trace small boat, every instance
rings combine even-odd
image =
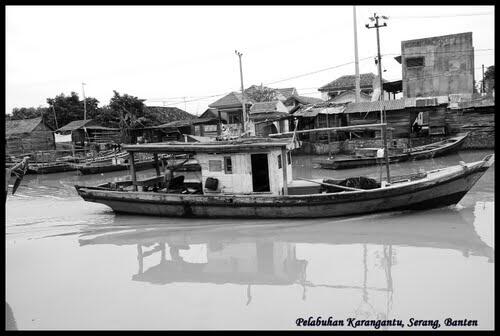
[[[102,184],[94,187],[74,185],[78,193],[85,201],[105,204],[118,213],[179,217],[232,218],[304,218],[346,216],[385,211],[431,208],[457,204],[494,162],[494,154],[489,155],[480,161],[433,170],[413,176],[394,178],[379,182],[365,177],[356,177],[338,181],[293,179],[290,150],[297,148],[297,141],[246,138],[235,141],[215,141],[211,143],[159,143],[135,145],[122,145],[132,159],[130,163],[132,180]],[[140,153],[171,154],[186,153],[197,160],[201,168],[201,179],[189,180],[178,173],[161,175],[158,168],[156,176],[142,180],[137,180],[134,164],[134,155]]]
[[[430,158],[447,155],[455,152],[459,150],[463,144],[469,133],[466,133],[441,141],[421,146],[411,148],[402,153],[389,154],[389,162],[392,163],[413,160],[429,159]],[[315,161],[321,169],[346,169],[381,164],[385,161],[384,157],[378,157],[374,155],[370,157],[364,157],[360,155],[346,158],[331,158],[324,160]]]
[[[28,170],[27,174],[46,174],[64,172],[77,170],[70,162],[58,161],[54,162],[46,163],[36,163],[30,164]]]

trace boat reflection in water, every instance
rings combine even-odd
[[[409,211],[337,220],[311,220],[306,224],[302,221],[287,221],[243,220],[234,225],[228,220],[209,220],[189,225],[189,220],[148,218],[148,224],[138,224],[144,221],[144,217],[134,216],[116,216],[113,224],[95,233],[95,228],[81,235],[79,240],[80,246],[101,244],[126,245],[137,245],[138,272],[132,275],[132,281],[163,285],[181,282],[186,283],[238,284],[247,286],[245,303],[249,305],[252,301],[252,285],[282,285],[299,284],[301,289],[297,294],[306,300],[308,287],[321,287],[336,290],[359,290],[361,302],[354,312],[356,316],[365,318],[371,316],[380,319],[389,318],[394,287],[392,276],[392,268],[397,259],[394,247],[410,247],[457,250],[465,257],[473,256],[486,257],[488,262],[493,262],[493,249],[481,240],[475,230],[473,209],[444,208],[428,211],[426,216]],[[356,258],[362,262],[362,278],[354,283],[320,283],[307,280],[308,266],[318,256],[326,279],[335,279],[342,270],[335,266],[338,256],[324,256],[325,252],[332,251],[327,246],[350,245],[360,246]],[[368,270],[374,268],[367,265],[367,258],[374,255],[384,279],[384,285],[370,286]],[[307,248],[321,243],[322,256],[307,254],[310,258],[298,257],[297,247]],[[372,292],[385,293],[385,307],[375,309],[368,299]]]

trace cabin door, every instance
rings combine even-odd
[[[253,190],[255,192],[263,192],[270,191],[269,175],[269,171],[267,154],[252,154],[251,157],[252,174]]]

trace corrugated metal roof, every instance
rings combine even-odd
[[[33,129],[37,127],[42,120],[41,116],[36,118],[29,119],[13,120],[6,120],[5,127],[5,133],[7,138],[12,135],[16,134],[29,133],[33,131]]]
[[[293,114],[294,116],[307,117],[316,117],[323,108],[315,107],[314,107],[311,106],[304,109],[298,111]]]
[[[405,99],[397,99],[395,100],[388,100],[380,101],[366,102],[352,103],[348,104],[344,112],[349,113],[370,112],[379,111],[384,108],[386,111],[395,110],[401,110],[405,108]]]
[[[93,119],[88,119],[86,120],[77,120],[73,121],[58,129],[57,132],[66,131],[71,131],[82,128],[82,127],[93,123]]]
[[[333,106],[335,107],[330,107],[324,108],[318,113],[320,114],[339,114],[344,112],[346,108],[345,106]]]
[[[288,117],[291,116],[289,117],[293,116],[285,112],[272,112],[270,113],[266,113],[252,114],[249,116],[250,120],[255,121],[270,120],[274,120]]]

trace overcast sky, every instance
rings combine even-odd
[[[114,90],[147,99],[146,105],[176,106],[198,115],[204,112],[208,105],[220,97],[207,97],[239,90],[240,82],[238,58],[233,51],[237,48],[243,55],[244,87],[263,83],[275,88],[296,87],[300,95],[320,97],[317,88],[343,75],[354,74],[353,6],[108,6],[7,6],[6,11],[6,109],[9,114],[13,107],[47,106],[45,98],[76,91],[81,97],[82,81],[86,83],[85,94],[98,99],[101,106],[108,103]],[[373,12],[389,17],[386,27],[380,29],[382,61],[385,79],[394,80],[401,79],[401,65],[392,58],[401,52],[401,41],[406,40],[472,31],[475,51],[475,79],[482,79],[481,65],[494,65],[494,6],[357,6],[358,46],[361,72],[377,72],[373,59],[376,54],[376,30],[364,28]],[[312,72],[316,73],[284,81],[279,81]],[[335,66],[339,67],[319,72],[315,72]]]

